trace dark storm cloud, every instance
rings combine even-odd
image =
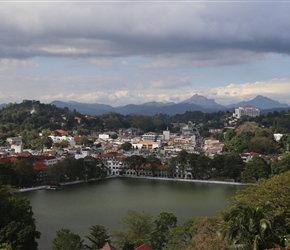
[[[136,3],[53,3],[46,2],[42,3],[14,3],[2,3],[0,7],[0,57],[14,58],[43,56],[107,56],[111,57],[120,56],[131,56],[135,55],[153,57],[157,56],[194,62],[196,64],[222,64],[243,63],[250,60],[262,59],[264,53],[272,52],[276,53],[289,54],[290,30],[289,26],[290,18],[288,14],[290,3],[260,2],[251,3],[247,2],[243,3],[204,3],[198,2],[194,3],[148,3],[144,2]]]

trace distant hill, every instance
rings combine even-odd
[[[248,106],[252,106],[262,110],[288,108],[289,108],[289,105],[280,103],[281,102],[276,101],[264,96],[258,95],[253,99],[249,101],[245,101],[234,104],[229,105],[226,107],[231,107]]]
[[[214,99],[209,99],[203,96],[199,95],[195,95],[190,98],[186,100],[179,103],[173,103],[151,102],[146,103],[137,105],[135,104],[130,104],[123,106],[115,107],[108,105],[95,103],[95,104],[82,103],[70,101],[71,102],[54,101],[50,104],[63,108],[66,107],[71,110],[75,110],[81,113],[91,115],[100,115],[105,114],[110,112],[114,112],[119,113],[123,115],[134,114],[140,114],[150,116],[160,113],[171,115],[182,114],[188,111],[215,112],[220,110],[227,111],[225,110],[233,111],[233,109],[242,106],[253,106],[260,109],[261,111],[266,110],[272,111],[290,108],[290,106],[260,95],[249,101],[245,101],[225,106],[216,103]]]
[[[6,106],[8,104],[0,104],[0,109]]]
[[[110,112],[115,112],[115,108],[109,105],[103,104],[95,104],[81,103],[73,101],[66,102],[58,101],[54,101],[49,104],[51,104],[61,108],[65,108],[66,107],[71,110],[75,110],[83,114],[94,115],[101,115]]]
[[[225,107],[216,103],[214,99],[209,99],[203,96],[199,95],[196,94],[190,98],[180,103],[182,103],[193,104],[199,106],[200,106],[206,109],[212,110],[216,110],[220,109],[221,110],[225,108]]]

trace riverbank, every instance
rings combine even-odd
[[[173,178],[157,177],[145,176],[147,177],[141,176],[121,176],[119,177],[128,178],[151,179],[155,180],[172,181],[190,182],[198,183],[213,184],[234,185],[237,186],[243,186],[250,185],[247,183],[236,182],[224,181],[206,180],[188,179]]]
[[[188,179],[172,178],[159,177],[145,176],[135,176],[126,175],[122,176],[109,176],[105,178],[92,179],[88,181],[77,181],[61,183],[59,184],[63,186],[78,184],[89,182],[97,181],[101,180],[117,178],[123,178],[144,179],[148,179],[166,181],[190,182],[197,183],[211,184],[228,185],[241,186],[245,186],[249,184],[245,183],[235,182],[225,181],[205,180]],[[50,186],[48,185],[44,185],[40,186],[27,188],[21,188],[16,190],[16,192],[27,192],[41,190],[46,189]]]

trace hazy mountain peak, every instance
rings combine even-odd
[[[194,95],[190,98],[180,103],[186,103],[198,105],[203,106],[214,106],[218,105],[215,101],[214,99],[209,99],[201,95],[196,94]]]
[[[266,109],[281,108],[285,108],[289,107],[289,105],[280,103],[280,102],[273,100],[267,97],[261,95],[257,95],[256,97],[251,100],[247,101],[244,101],[236,104],[236,106],[252,106],[261,109]]]

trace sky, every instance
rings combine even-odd
[[[21,102],[25,100],[38,100],[43,103],[49,103],[55,100],[108,104],[115,107],[129,104],[140,104],[153,101],[178,103],[198,94],[214,100],[219,104],[225,105],[252,99],[259,94],[290,105],[290,1],[263,1],[259,0],[197,1],[118,0],[114,1],[105,0],[99,1],[44,1],[40,0],[30,1],[0,1],[0,103]]]

